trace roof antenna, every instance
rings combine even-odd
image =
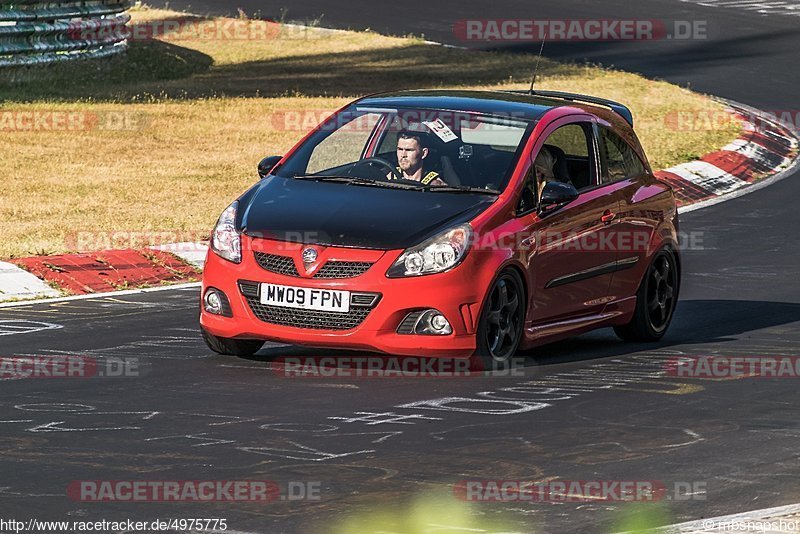
[[[539,53],[537,57],[537,61],[532,81],[530,87],[529,91],[529,95],[534,95],[534,87],[536,80],[538,72],[540,62],[542,55],[543,49],[545,44],[546,36],[543,37]]]

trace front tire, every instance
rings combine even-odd
[[[476,354],[480,359],[486,370],[491,370],[498,364],[508,362],[516,353],[522,338],[526,306],[524,289],[522,280],[519,274],[514,269],[509,269],[502,272],[489,290],[479,323],[476,338]]]
[[[264,341],[254,340],[243,340],[221,337],[211,334],[204,329],[201,329],[202,336],[206,344],[212,351],[222,355],[237,356],[243,357],[255,355],[264,345]]]
[[[673,252],[668,248],[662,248],[654,257],[637,292],[637,300],[634,315],[630,323],[626,325],[614,327],[615,333],[624,341],[652,342],[660,340],[666,332],[672,319],[678,298],[680,279],[677,261]]]

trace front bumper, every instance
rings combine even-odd
[[[468,356],[475,351],[475,331],[485,288],[476,272],[476,260],[470,261],[469,255],[461,265],[448,272],[418,277],[391,279],[384,274],[403,251],[382,251],[314,246],[319,254],[317,261],[309,266],[301,261],[303,245],[242,236],[242,264],[235,264],[222,259],[210,251],[207,258],[203,278],[203,294],[209,286],[220,290],[228,297],[233,317],[224,317],[201,311],[200,324],[211,334],[225,338],[260,339],[308,346],[377,351],[391,354],[421,356]],[[263,282],[310,288],[319,288],[350,291],[359,299],[351,298],[351,311],[346,314],[279,308],[262,305],[257,295],[258,284]],[[398,326],[411,311],[433,308],[441,312],[451,324],[453,332],[447,336],[397,334]],[[353,272],[335,273],[328,267],[336,262],[345,262],[349,265],[373,263],[366,272],[347,278],[319,278],[327,273],[337,276],[349,275]],[[264,257],[291,258],[267,264],[270,270],[262,266]],[[261,265],[256,259],[255,253],[260,253]]]

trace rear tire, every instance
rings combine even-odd
[[[254,340],[242,340],[229,338],[219,337],[209,333],[205,329],[201,329],[202,336],[206,344],[212,351],[222,355],[239,356],[251,356],[258,352],[264,345],[264,341]]]
[[[516,270],[508,269],[500,274],[491,287],[486,298],[476,334],[476,355],[486,371],[493,370],[512,359],[518,348],[522,338],[526,306],[525,292],[522,280]]]
[[[668,248],[663,248],[656,253],[641,283],[636,295],[637,299],[634,315],[630,323],[614,327],[615,332],[623,341],[652,342],[660,340],[666,332],[673,317],[678,298],[680,279],[680,275],[677,262],[674,253]]]

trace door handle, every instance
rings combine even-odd
[[[616,218],[616,214],[610,211],[611,210],[606,210],[601,217],[601,221],[605,224],[609,224]]]
[[[525,247],[527,248],[532,246],[535,245],[536,241],[536,237],[535,236],[531,236],[521,241],[520,244],[521,247]]]

